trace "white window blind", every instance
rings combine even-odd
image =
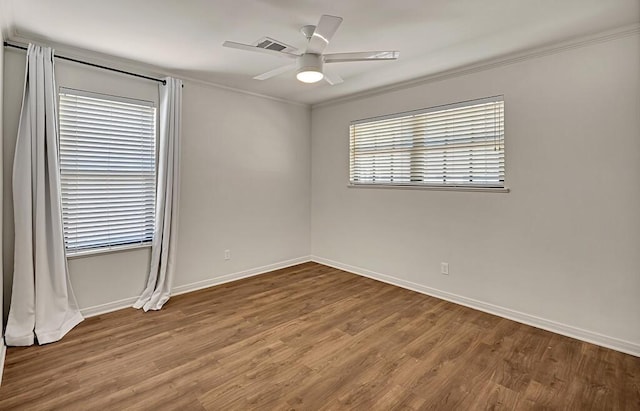
[[[64,238],[68,254],[148,243],[153,240],[155,219],[156,153],[156,109],[151,102],[124,99],[62,88],[59,96],[60,161]]]
[[[388,185],[474,187],[504,188],[504,106],[503,97],[499,96],[352,122],[350,128],[350,181],[352,185]]]

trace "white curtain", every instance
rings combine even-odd
[[[12,296],[5,337],[7,345],[25,346],[34,344],[34,336],[39,344],[57,341],[76,325],[83,320],[70,284],[64,245],[60,193],[57,116],[53,52],[50,48],[28,45],[24,92],[13,167],[13,191],[15,234],[14,266]]]
[[[166,78],[166,85],[160,84],[160,124],[158,173],[156,199],[156,225],[153,243],[149,277],[145,289],[133,307],[147,310],[159,310],[169,300],[175,269],[178,226],[178,217],[180,154],[180,137],[182,102],[182,80]]]

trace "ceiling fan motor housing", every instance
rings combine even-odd
[[[322,73],[323,71],[323,65],[322,56],[317,54],[307,53],[298,58],[298,72],[307,71],[314,71]]]

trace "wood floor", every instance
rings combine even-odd
[[[172,298],[162,311],[149,313],[128,309],[88,319],[57,343],[39,347],[9,348],[0,395],[0,409],[123,410],[127,409],[170,410],[336,410],[340,409],[385,410],[431,409],[435,410],[532,409],[573,410],[640,410],[640,358],[619,353],[321,265],[308,263],[268,274]]]

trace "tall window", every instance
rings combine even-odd
[[[126,99],[61,88],[59,97],[60,161],[64,237],[68,255],[150,243],[153,239],[155,219],[156,157],[156,107],[150,102]]]
[[[352,122],[350,128],[350,184],[355,185],[383,185],[473,187],[504,187],[504,108],[503,97],[499,96],[362,120]]]

